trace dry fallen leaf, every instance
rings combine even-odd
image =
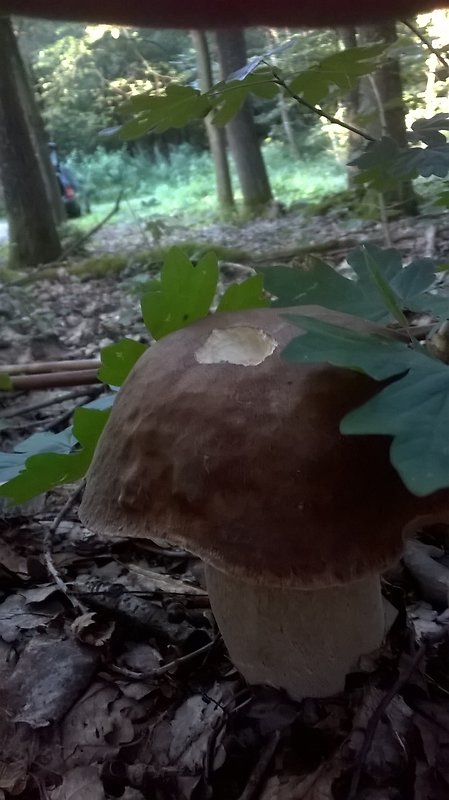
[[[85,766],[96,762],[101,763],[116,756],[122,745],[130,743],[134,737],[134,727],[126,711],[133,707],[134,701],[125,699],[118,687],[101,681],[95,681],[67,714],[62,724],[63,757],[68,767]]]
[[[43,727],[60,720],[89,682],[96,666],[97,655],[94,651],[82,646],[74,639],[52,639],[43,636],[33,638],[25,648],[12,674],[0,689],[0,700],[7,713],[15,722],[25,722],[33,728]]]
[[[12,643],[20,637],[21,631],[45,626],[63,612],[63,605],[56,597],[52,597],[56,592],[55,586],[45,591],[33,590],[24,590],[9,596],[0,604],[0,636],[6,642]]]
[[[50,800],[104,800],[105,796],[103,785],[100,779],[99,774],[98,767],[94,766],[88,767],[76,767],[65,774],[61,785],[49,793]]]
[[[106,642],[110,640],[115,628],[115,621],[101,619],[96,612],[87,612],[76,618],[71,625],[71,632],[83,643],[96,647],[102,647]]]

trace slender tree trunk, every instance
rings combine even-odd
[[[285,136],[285,140],[289,147],[290,155],[293,160],[300,160],[300,151],[296,140],[294,128],[290,119],[289,110],[284,93],[279,91],[278,96],[278,103],[279,113]],[[277,47],[280,43],[280,31],[275,28],[267,28],[266,34],[268,47]],[[278,60],[274,54],[271,57],[271,61],[274,66],[277,66]],[[285,34],[290,36],[290,31],[286,30]]]
[[[10,20],[6,18],[0,18],[0,168],[9,227],[10,255],[10,267],[17,268],[36,265],[57,259],[62,251],[39,159],[34,148],[32,135],[29,126],[29,115],[24,107],[24,93],[21,87],[21,77],[17,70],[17,43]]]
[[[214,125],[210,117],[206,117],[205,124],[210,149],[214,164],[219,207],[225,217],[234,207],[234,202],[232,186],[227,154],[225,130]],[[195,49],[199,83],[202,92],[208,91],[213,84],[210,56],[206,32],[193,29],[191,36]]]
[[[40,113],[33,87],[33,77],[30,69],[17,48],[17,74],[20,82],[21,102],[28,115],[28,123],[36,153],[40,162],[42,175],[45,183],[47,193],[56,225],[59,225],[67,221],[67,216],[62,198],[61,191],[49,153],[49,144],[42,117]]]
[[[226,126],[227,135],[230,147],[236,166],[245,206],[250,211],[254,211],[272,202],[272,195],[268,178],[259,143],[250,102],[246,101],[241,109]],[[246,48],[243,30],[235,29],[221,29],[216,32],[219,62],[223,80],[247,63]]]
[[[360,86],[357,85],[347,92],[343,100],[344,106],[344,121],[349,124],[357,127],[360,101]],[[357,47],[357,41],[356,28],[347,26],[339,29],[339,37],[345,50]],[[356,157],[363,146],[364,142],[358,134],[349,131],[347,139],[347,156],[349,161]],[[348,188],[354,189],[354,178],[358,171],[355,167],[348,167],[347,172]]]
[[[391,137],[403,148],[407,145],[405,116],[399,60],[395,57],[389,57],[373,75],[363,77],[360,81],[359,114],[368,118],[367,130],[377,139],[384,135]],[[411,181],[404,181],[393,190],[386,192],[383,197],[386,207],[394,214],[417,214],[417,202]],[[379,25],[359,27],[358,32],[359,44],[364,45],[376,42],[394,43],[397,38],[395,22],[387,22]]]

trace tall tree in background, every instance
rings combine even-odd
[[[374,74],[361,78],[358,96],[358,114],[366,119],[364,126],[369,133],[377,139],[384,135],[391,137],[403,148],[407,145],[405,114],[399,59],[391,55],[385,59],[380,67]],[[394,213],[417,214],[417,202],[411,181],[404,181],[397,189],[386,192],[384,196],[385,205]],[[381,42],[392,45],[397,39],[395,22],[387,22],[379,25],[365,26],[358,28],[358,44],[365,45]]]
[[[9,226],[9,262],[12,269],[49,262],[59,257],[61,250],[54,214],[43,175],[41,161],[36,151],[30,127],[30,121],[33,115],[26,106],[31,96],[23,90],[23,74],[18,65],[21,59],[11,22],[8,18],[0,18],[0,171]]]
[[[209,145],[213,160],[217,187],[217,194],[220,210],[225,217],[234,207],[234,201],[227,154],[225,130],[214,125],[210,118],[206,116],[205,123]],[[202,92],[208,91],[213,84],[211,64],[206,32],[196,30],[191,32],[192,41],[195,49],[199,83]]]
[[[260,147],[250,102],[246,101],[240,110],[226,126],[226,130],[230,147],[236,166],[245,206],[249,210],[255,210],[264,206],[272,201],[272,195],[266,169]],[[216,33],[218,57],[223,80],[246,64],[247,59],[245,38],[243,30],[233,29],[220,29]]]
[[[33,77],[29,67],[21,56],[19,49],[15,48],[14,53],[10,54],[15,58],[15,73],[17,77],[17,86],[20,93],[21,104],[28,117],[28,125],[31,135],[35,152],[39,160],[42,175],[45,185],[48,198],[56,225],[61,224],[67,220],[67,216],[62,198],[61,190],[49,154],[49,142],[33,89]]]

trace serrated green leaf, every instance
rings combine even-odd
[[[202,94],[197,90],[191,87],[172,84],[167,87],[164,95],[143,95],[138,102],[137,97],[131,100],[133,110],[139,109],[137,115],[123,125],[120,129],[120,138],[125,139],[137,138],[150,132],[161,133],[171,128],[178,128],[183,127],[193,120],[203,118],[211,109],[213,104],[208,94]]]
[[[394,437],[390,451],[390,460],[411,493],[423,496],[449,486],[449,440],[448,431],[449,409],[449,368],[438,360],[428,358],[415,352],[409,373],[383,389],[365,404],[346,415],[340,424],[341,431],[346,434],[388,434]]]
[[[212,117],[214,124],[220,127],[226,125],[238,112],[247,98],[248,92],[245,85],[238,81],[235,81],[230,84],[224,84],[214,87],[216,99],[216,105]]]
[[[340,51],[325,58],[317,65],[302,72],[294,78],[289,84],[290,91],[301,96],[313,105],[317,104],[330,93],[332,87],[336,86],[344,91],[348,91],[357,85],[359,78],[374,71],[377,66],[377,58],[385,49],[385,45],[373,45],[373,46],[350,48]]]
[[[329,92],[329,81],[326,76],[321,74],[318,70],[309,69],[296,76],[293,80],[289,82],[289,89],[291,93],[302,96],[308,102],[313,105],[317,105],[326,97]]]
[[[441,112],[428,119],[424,118],[417,119],[413,122],[409,136],[410,141],[415,142],[421,141],[426,144],[432,146],[437,146],[445,143],[446,140],[444,135],[439,132],[443,130],[449,131],[449,115],[445,112]]]
[[[205,316],[208,312],[216,290],[218,279],[218,260],[213,252],[205,253],[195,267],[181,249],[174,247],[168,253],[161,272],[161,291],[153,291],[144,295],[141,302],[143,318],[146,326],[154,338],[158,339]]]
[[[368,286],[368,291],[371,292],[373,285],[378,292],[384,306],[389,310],[391,314],[402,326],[406,327],[409,323],[402,310],[401,302],[389,283],[387,278],[395,277],[402,266],[399,254],[395,250],[384,251],[373,246],[365,245],[355,252],[356,258],[352,253],[353,259],[349,262],[354,269],[358,270],[359,280],[362,288]],[[384,272],[387,273],[384,278]]]
[[[318,259],[313,259],[308,270],[283,267],[261,268],[257,271],[263,275],[265,290],[276,297],[273,305],[279,308],[302,305],[318,305],[378,322],[390,322],[392,316],[400,319],[403,326],[408,322],[401,316],[403,310],[430,310],[437,316],[444,315],[447,307],[446,298],[437,295],[429,294],[424,291],[434,283],[436,267],[430,259],[420,259],[403,268],[399,252],[393,249],[384,249],[367,243],[348,254],[347,260],[357,276],[357,281],[344,277],[331,267]],[[390,304],[388,294],[390,290],[393,300]]]
[[[281,355],[289,361],[298,363],[318,363],[323,362],[364,372],[376,380],[395,379],[365,404],[346,415],[340,425],[341,433],[355,435],[389,435],[393,437],[390,454],[391,462],[410,491],[418,495],[426,495],[449,485],[449,441],[448,430],[449,408],[449,368],[441,362],[428,356],[421,348],[414,349],[392,338],[357,332],[338,327],[317,319],[299,315],[287,314],[285,318],[308,333],[291,340]]]
[[[435,282],[436,264],[429,258],[421,258],[413,261],[399,271],[396,275],[391,278],[391,283],[392,287],[402,299],[404,306],[409,301],[414,303],[418,297],[432,286]]]
[[[423,148],[410,148],[401,152],[396,159],[392,168],[392,173],[401,179],[412,175],[416,173],[424,177],[429,177],[433,175],[440,178],[446,178],[449,172],[449,143],[446,142],[437,146],[430,146]]]
[[[0,390],[4,391],[12,390],[13,386],[10,376],[8,374],[0,372]]]
[[[147,345],[126,338],[114,344],[102,348],[101,355],[102,367],[99,369],[98,376],[102,382],[114,386],[121,386],[127,377],[134,365],[147,348]]]
[[[269,301],[263,294],[263,279],[262,275],[256,275],[248,278],[240,283],[231,284],[226,290],[219,303],[217,308],[217,312],[228,311],[236,311],[249,309],[266,307],[270,305]]]
[[[365,372],[377,380],[385,380],[407,370],[412,352],[407,345],[387,336],[380,336],[368,333],[361,333],[300,314],[284,314],[287,320],[308,333],[291,340],[281,354],[289,362],[312,363],[324,362]]]
[[[26,460],[24,470],[18,475],[0,486],[0,496],[6,497],[16,504],[21,504],[59,485],[76,481],[84,477],[90,464],[98,440],[109,416],[109,411],[80,408],[75,411],[73,426],[73,434],[81,446],[79,450],[66,454],[51,452],[43,453],[29,456]]]

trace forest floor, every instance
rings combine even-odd
[[[78,487],[67,486],[18,508],[0,508],[0,797],[24,800],[97,800],[119,797],[129,800],[343,800],[446,800],[449,795],[449,651],[444,603],[435,598],[435,583],[418,579],[411,566],[399,565],[384,580],[385,593],[396,611],[388,640],[382,651],[362,661],[340,696],[296,704],[275,689],[248,687],[230,662],[211,615],[200,561],[184,552],[143,542],[103,541],[82,527],[77,517]],[[188,243],[191,254],[214,243],[222,246],[221,280],[224,285],[255,263],[306,265],[308,248],[345,273],[344,254],[363,240],[385,245],[385,232],[378,223],[341,221],[341,211],[313,218],[301,211],[239,225],[206,226],[107,224],[85,243],[83,254],[69,256],[50,273],[34,272],[34,282],[3,284],[0,299],[0,364],[98,357],[99,347],[126,336],[148,339],[138,311],[141,285],[159,272],[161,254],[168,245]],[[100,386],[59,389],[1,394],[0,427],[4,451],[32,433],[64,430],[76,407],[99,395]],[[388,234],[405,257],[429,256],[441,263],[449,262],[449,229],[444,215],[392,222]],[[449,530],[428,530],[416,560],[431,576],[434,563],[444,570]],[[87,264],[85,272],[74,274],[73,264]],[[108,256],[120,256],[125,262],[108,261]]]

